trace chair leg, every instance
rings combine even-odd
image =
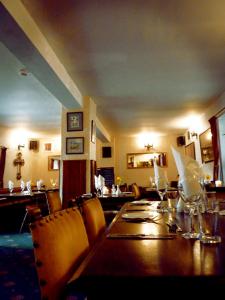
[[[25,215],[22,222],[19,232],[20,233],[21,233],[25,222],[28,214],[28,211],[26,211]]]

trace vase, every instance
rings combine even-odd
[[[121,193],[121,191],[119,185],[117,185],[116,195],[120,195]]]

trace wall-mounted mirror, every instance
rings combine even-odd
[[[48,170],[51,171],[56,171],[60,169],[60,157],[61,159],[60,155],[57,155],[53,156],[49,156],[48,159]]]
[[[136,168],[149,168],[153,167],[153,164],[155,158],[158,165],[162,167],[166,167],[167,165],[167,156],[165,152],[156,152],[152,153],[128,153],[127,156],[127,168],[131,169]]]
[[[201,151],[202,163],[206,163],[210,162],[214,160],[214,156],[212,144],[212,136],[210,128],[206,130],[206,131],[199,135],[200,145]]]

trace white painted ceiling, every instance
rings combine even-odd
[[[90,95],[97,104],[97,113],[99,118],[123,133],[137,133],[143,130],[154,131],[162,133],[183,133],[184,127],[180,121],[175,125],[176,120],[191,113],[202,113],[211,102],[224,92],[225,72],[225,0],[219,0],[166,0],[133,1],[106,0],[102,1],[89,0],[68,0],[62,1],[40,0],[21,0],[74,81],[83,95]],[[23,112],[27,119],[31,113],[32,118],[38,118],[38,112],[42,107],[40,98],[44,99],[52,107],[44,106],[40,119],[44,124],[44,119],[48,120],[51,113],[53,128],[59,120],[60,104],[51,98],[50,92],[45,96],[31,85],[35,83],[40,86],[33,76],[27,95],[32,90],[32,99],[27,106],[28,96],[21,100],[22,106],[13,106],[14,114]],[[9,101],[3,104],[2,96],[8,95],[7,99],[12,102],[12,98],[4,87],[8,89],[8,84],[2,82],[0,95],[1,109],[7,109]],[[20,87],[12,82],[14,93],[18,95]],[[37,101],[34,109],[30,112],[33,102]],[[0,123],[3,116],[0,112]]]

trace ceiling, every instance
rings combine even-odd
[[[134,134],[144,130],[161,134],[170,133],[181,134],[190,124],[182,123],[181,119],[191,114],[201,114],[207,106],[224,92],[225,68],[225,0],[214,1],[208,0],[190,0],[182,1],[178,0],[120,1],[70,0],[64,1],[42,0],[21,0],[29,13],[83,95],[91,96],[97,105],[97,115],[105,124],[124,134]],[[20,88],[12,82],[9,95],[9,84],[4,83],[16,76],[12,61],[4,67],[4,80],[1,73],[1,86],[0,99],[1,107],[9,115],[9,101],[16,101],[19,106],[13,106],[14,117],[19,113],[33,122],[39,117],[43,125],[46,119],[49,128],[59,126],[61,105],[45,87],[40,91],[40,82],[31,76],[31,85],[26,84],[28,91],[23,93],[24,99],[18,100],[18,93],[12,90]],[[6,122],[7,118],[0,113],[0,122]],[[5,57],[1,53],[5,51],[4,46],[0,44],[1,58]],[[14,60],[16,68],[20,67],[18,61]],[[5,71],[9,64],[12,68],[13,76],[9,68]],[[49,112],[51,117],[51,122],[49,122]],[[44,90],[48,91],[44,97]],[[33,88],[36,82],[37,89]]]

